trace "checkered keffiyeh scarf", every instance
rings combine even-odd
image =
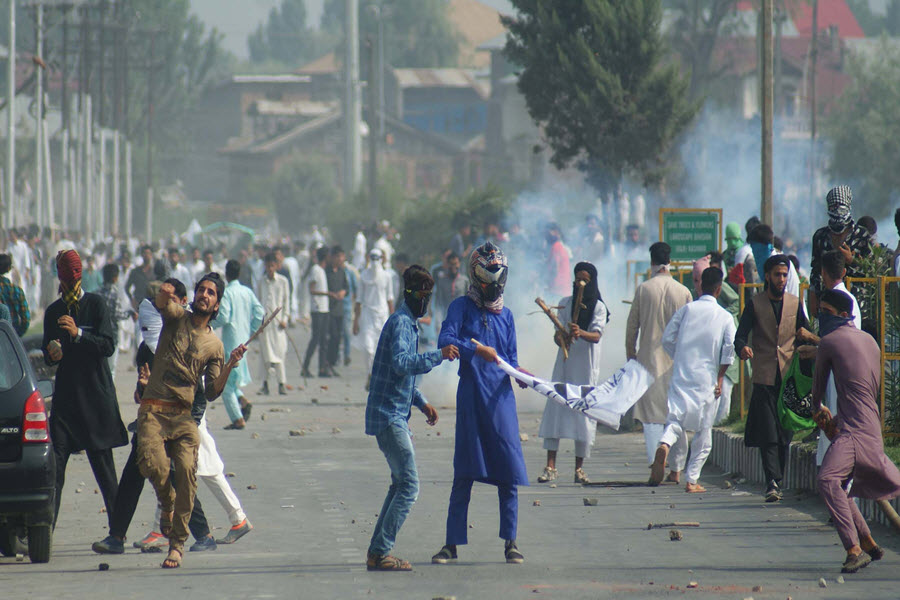
[[[848,186],[842,185],[834,188],[829,191],[826,198],[828,217],[829,215],[829,225],[834,229],[844,229],[852,223],[851,213],[852,195],[852,189]]]

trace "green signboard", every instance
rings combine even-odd
[[[689,263],[714,250],[721,250],[722,214],[721,209],[660,209],[660,239],[671,246],[671,262],[676,263]]]

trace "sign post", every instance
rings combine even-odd
[[[690,264],[695,260],[702,257],[711,251],[721,251],[722,237],[722,209],[661,208],[659,214],[660,240],[665,242],[671,246],[671,263],[676,264]]]

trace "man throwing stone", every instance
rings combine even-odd
[[[206,398],[211,401],[221,394],[232,370],[242,358],[246,350],[244,344],[235,348],[223,369],[224,353],[223,345],[208,323],[216,317],[225,286],[224,281],[214,272],[201,277],[195,288],[195,294],[190,313],[179,304],[172,285],[164,282],[154,301],[164,321],[150,379],[142,397],[138,417],[138,465],[142,474],[152,482],[161,508],[160,530],[169,540],[169,553],[162,568],[177,568],[181,564],[184,543],[188,534],[187,527],[196,491],[196,477],[199,440],[198,428],[190,412],[197,383],[203,376]],[[170,463],[174,468],[177,494],[170,476]]]
[[[900,472],[884,452],[877,399],[881,375],[881,356],[879,347],[871,336],[853,326],[852,300],[847,293],[827,289],[819,298],[819,330],[821,340],[818,348],[812,395],[814,418],[832,442],[825,455],[818,476],[819,491],[831,515],[847,555],[841,572],[852,573],[883,557],[884,551],[876,544],[864,519],[850,496],[880,500],[888,500],[900,495]],[[833,375],[840,417],[834,417],[823,403],[829,375]],[[854,480],[849,494],[842,487],[850,477]]]

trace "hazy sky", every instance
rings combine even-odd
[[[246,58],[248,54],[246,41],[247,37],[259,24],[265,20],[271,8],[280,4],[280,0],[191,0],[192,10],[210,27],[215,27],[225,35],[224,45],[229,51],[242,58]],[[309,23],[318,24],[322,11],[324,0],[307,0]],[[512,12],[510,0],[479,0],[504,12]]]

